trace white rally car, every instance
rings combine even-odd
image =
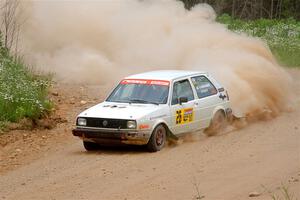
[[[81,138],[86,150],[93,150],[97,147],[97,143],[102,144],[107,143],[111,144],[115,143],[141,145],[147,145],[148,150],[153,152],[158,151],[163,148],[168,137],[176,138],[183,133],[192,132],[205,129],[209,127],[212,131],[216,131],[221,128],[225,121],[231,117],[232,113],[227,92],[214,78],[205,72],[189,71],[182,71],[178,70],[174,71],[163,70],[161,71],[155,71],[134,75],[124,78],[112,92],[105,101],[86,110],[77,116],[76,129],[73,130],[73,135]]]

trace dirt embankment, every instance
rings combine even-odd
[[[69,85],[55,83],[50,93],[50,98],[55,102],[55,106],[52,119],[44,120],[45,127],[38,127],[32,130],[30,125],[27,130],[18,130],[17,125],[15,130],[10,131],[9,134],[5,134],[0,135],[0,174],[4,173],[8,171],[29,163],[41,157],[48,155],[49,151],[55,149],[59,146],[68,144],[73,137],[71,135],[71,131],[73,127],[75,118],[78,113],[88,107],[101,101],[105,96],[108,87],[99,86]],[[11,128],[14,128],[14,123]]]
[[[300,71],[295,69],[288,70],[294,79],[293,85],[296,95],[295,104],[291,110],[272,120],[256,122],[247,126],[242,129],[229,132],[209,138],[199,133],[196,140],[186,140],[179,145],[169,146],[161,151],[153,154],[145,152],[143,148],[105,148],[93,153],[85,152],[80,140],[71,136],[71,130],[76,114],[81,110],[103,99],[109,88],[96,86],[62,85],[55,85],[54,91],[59,91],[53,97],[58,104],[55,112],[67,122],[59,124],[53,130],[14,131],[9,134],[0,136],[0,199],[162,199],[271,199],[269,192],[281,195],[280,188],[282,184],[289,187],[289,191],[296,197],[300,199]],[[248,197],[251,192],[259,193],[258,197]]]

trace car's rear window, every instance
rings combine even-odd
[[[197,94],[199,98],[202,98],[213,95],[217,93],[217,91],[214,85],[204,76],[198,76],[196,77],[192,77],[191,79],[194,86],[196,90]]]

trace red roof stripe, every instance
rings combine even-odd
[[[121,81],[121,84],[139,84],[154,85],[158,85],[169,86],[170,82],[165,80],[158,80],[142,79],[125,79]]]

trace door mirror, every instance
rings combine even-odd
[[[182,103],[184,103],[188,102],[188,98],[186,97],[179,97],[179,101],[178,99],[180,105],[182,105]]]

